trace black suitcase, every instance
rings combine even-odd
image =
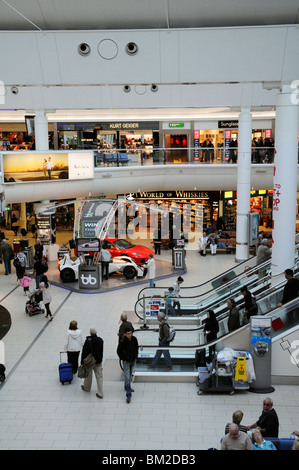
[[[72,365],[70,363],[64,362],[63,364],[62,359],[62,354],[66,354],[66,352],[60,352],[60,357],[59,372],[59,376],[60,382],[64,385],[65,382],[71,383],[73,379]]]

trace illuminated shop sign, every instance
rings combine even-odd
[[[131,193],[126,195],[126,199],[132,200],[133,199],[148,199],[153,200],[157,199],[159,200],[164,199],[169,199],[173,200],[178,199],[209,199],[209,194],[205,191],[189,191],[178,190],[174,191],[161,191],[153,192],[141,191],[138,193]]]
[[[184,127],[184,123],[169,123],[169,127],[173,128]]]
[[[218,121],[218,128],[221,129],[221,128],[223,129],[238,128],[239,124],[239,121],[237,120],[225,120],[227,121],[220,120],[222,121]]]

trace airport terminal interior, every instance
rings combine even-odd
[[[299,210],[298,175],[299,151],[299,48],[299,6],[297,1],[235,2],[159,0],[63,1],[0,1],[0,57],[4,66],[0,78],[0,450],[94,450],[113,453],[165,452],[199,456],[200,451],[223,449],[226,426],[238,409],[243,412],[242,426],[252,426],[263,413],[263,401],[271,399],[279,420],[279,435],[267,435],[277,450],[291,450],[299,433],[298,294],[286,300],[287,269],[291,269],[295,282],[299,282],[298,257]],[[76,372],[64,383],[59,366],[68,362],[64,338],[71,322],[76,320],[84,341],[92,328],[103,341],[103,393],[100,397],[94,373],[90,392]],[[139,347],[131,378],[131,395],[125,387],[124,365],[117,353],[122,314],[131,322]],[[45,273],[51,285],[50,318],[46,316],[45,298],[37,301],[36,250],[37,240],[43,247],[42,259],[48,265]],[[159,342],[159,314],[164,315],[176,336],[163,347]],[[257,307],[252,316],[246,314],[244,286],[254,295]],[[213,311],[219,328],[213,338],[205,329]],[[152,362],[159,347],[170,352],[171,365],[163,355],[153,367]],[[13,261],[24,251],[26,262],[22,276]],[[172,288],[181,279],[179,297],[172,297]],[[7,243],[13,248],[9,260],[4,257]],[[106,266],[102,257],[108,250],[112,258]],[[156,274],[152,275],[149,260],[153,255]],[[23,285],[25,273],[29,278],[29,291]],[[16,65],[21,57],[28,57],[24,64]]]

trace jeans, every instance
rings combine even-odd
[[[166,365],[167,368],[172,369],[172,362],[169,350],[160,350],[158,349],[152,361],[151,365],[155,368],[157,364],[162,354],[163,354],[165,359]],[[159,340],[159,346],[163,346],[164,347],[169,346],[169,342],[163,343]]]
[[[40,284],[43,274],[36,275],[36,279],[35,277],[36,283],[36,289],[39,289]]]
[[[133,370],[135,363],[135,361],[125,361],[127,362],[123,362],[124,376],[124,382],[125,387],[126,395],[127,398],[131,398],[131,378]]]
[[[11,273],[11,261],[9,260],[4,260],[5,274],[7,275]]]
[[[150,281],[149,287],[153,287],[151,288],[155,287],[155,280],[153,279],[148,280]]]

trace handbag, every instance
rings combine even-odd
[[[277,331],[283,328],[284,328],[285,325],[284,324],[280,317],[276,317],[278,318],[272,318],[272,327],[274,331]]]
[[[93,367],[96,363],[95,359],[92,353],[91,353],[86,356],[86,357],[83,361],[84,365],[88,368],[89,368]]]
[[[96,361],[92,353],[92,344],[91,339],[89,339],[90,345],[91,353],[88,354],[84,360],[83,358],[83,362],[87,368],[89,368],[93,367],[96,363]]]
[[[86,365],[84,364],[83,364],[78,367],[78,377],[84,379],[82,378],[86,378],[88,375],[88,369]]]

